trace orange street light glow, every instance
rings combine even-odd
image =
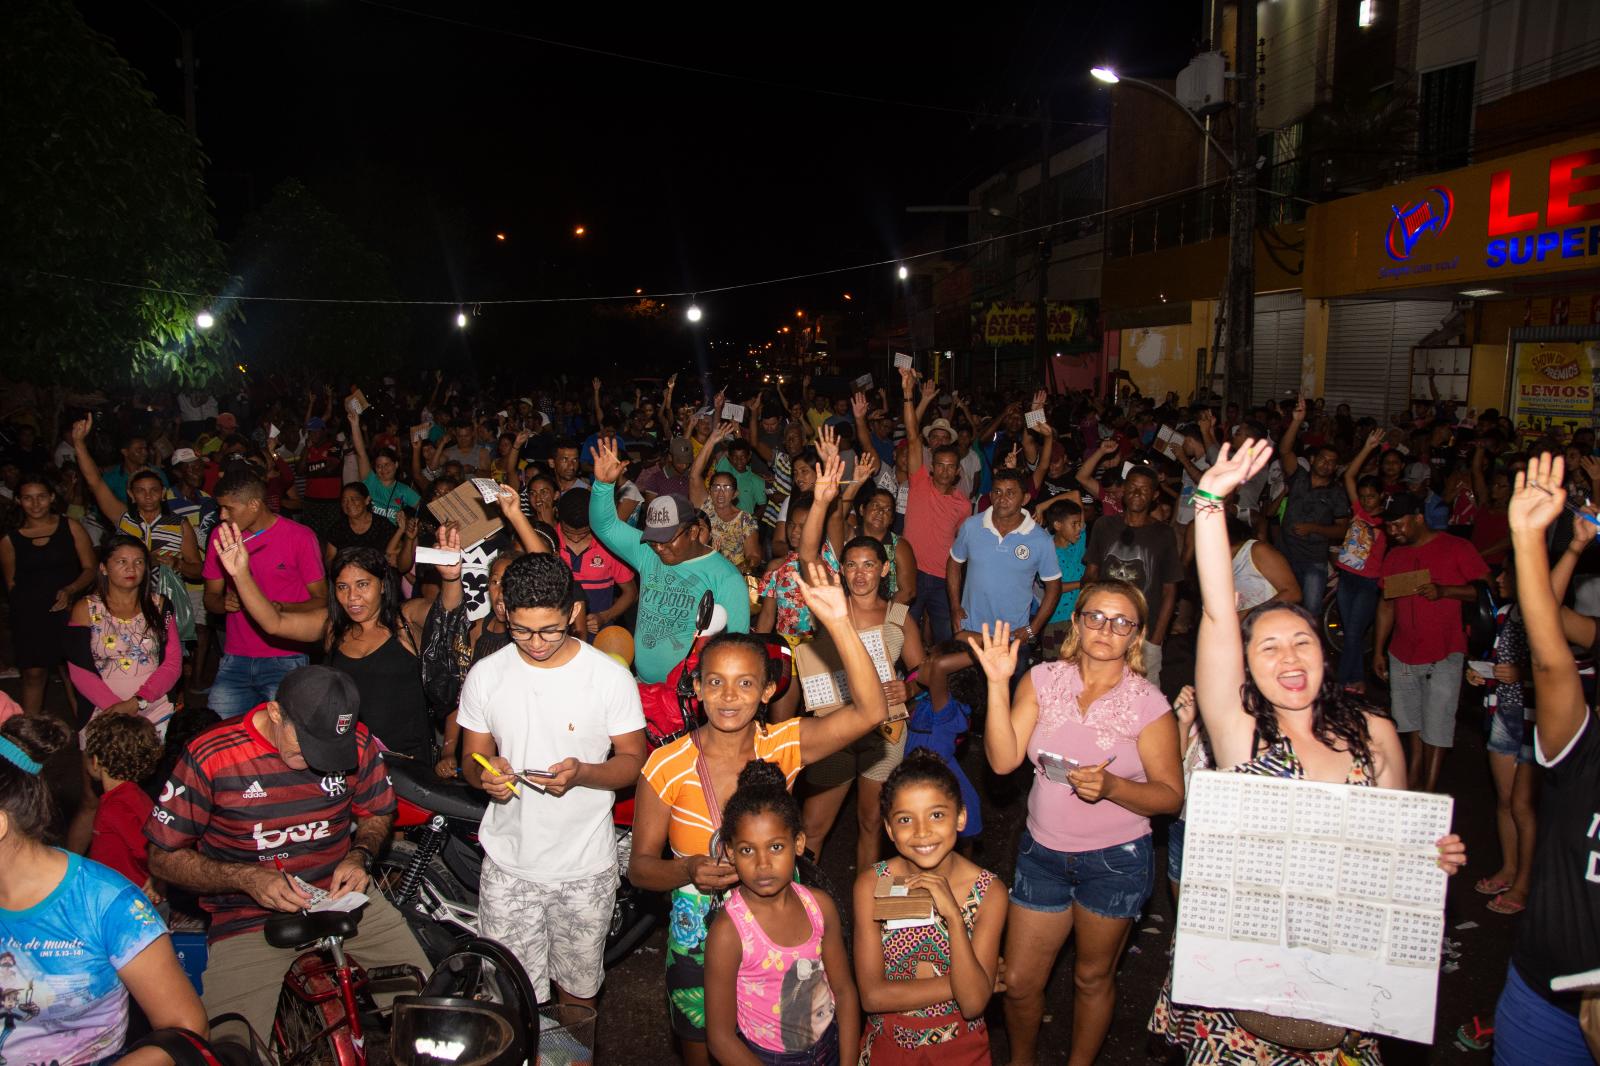
[[[586,235],[586,227],[582,225],[577,225],[574,230],[574,235],[581,238]]]
[[[786,334],[790,332],[789,326],[785,326],[781,328],[780,332]]]
[[[847,301],[852,301],[852,295],[848,292],[843,294],[843,299]]]
[[[506,234],[502,232],[503,233],[496,233],[495,236],[497,240],[503,242],[507,240]]]
[[[637,296],[638,295],[642,295],[644,289],[640,288],[636,288],[635,292]]]
[[[804,318],[804,310],[796,310],[796,318]]]

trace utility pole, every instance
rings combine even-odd
[[[1256,148],[1256,77],[1257,21],[1256,0],[1236,0],[1235,83],[1236,94],[1226,323],[1227,332],[1225,393],[1227,401],[1239,404],[1242,411],[1248,409],[1252,388],[1255,279],[1254,274],[1254,239],[1257,191]]]
[[[1051,379],[1045,372],[1048,365],[1048,272],[1051,261],[1051,246],[1048,227],[1039,230],[1036,299],[1035,373],[1037,382]],[[1039,225],[1046,227],[1054,208],[1047,202],[1051,149],[1051,113],[1049,100],[1047,96],[1040,104],[1041,148],[1039,188]]]

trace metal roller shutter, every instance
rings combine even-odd
[[[1304,330],[1304,301],[1299,292],[1257,297],[1255,309],[1254,354],[1251,401],[1258,404],[1276,400],[1298,392],[1300,387]]]
[[[1411,348],[1436,329],[1453,310],[1451,301],[1333,301],[1330,306],[1329,330],[1324,395],[1329,409],[1348,402],[1355,417],[1370,416],[1385,424],[1410,403]]]

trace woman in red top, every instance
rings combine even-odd
[[[1381,515],[1383,504],[1382,480],[1375,476],[1357,478],[1369,457],[1383,442],[1384,430],[1374,429],[1362,448],[1345,469],[1343,483],[1352,508],[1352,519],[1334,562],[1341,572],[1337,596],[1344,641],[1338,667],[1338,680],[1348,692],[1364,693],[1366,664],[1365,651],[1366,635],[1375,618],[1379,595],[1378,581],[1386,546],[1384,524]],[[1398,457],[1398,453],[1390,452],[1383,458]]]

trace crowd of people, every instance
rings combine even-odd
[[[1600,471],[1592,429],[1532,439],[1505,417],[1430,397],[1382,421],[1304,397],[1249,406],[1141,395],[1124,380],[1104,393],[963,394],[904,367],[882,382],[801,376],[796,386],[592,383],[578,394],[384,378],[339,389],[264,383],[231,395],[130,396],[14,428],[0,457],[0,554],[20,701],[0,709],[0,1000],[6,1057],[95,1062],[122,1046],[131,997],[151,1022],[204,1030],[206,1017],[233,1010],[269,1033],[280,973],[294,956],[260,937],[269,914],[300,909],[310,889],[370,896],[352,951],[368,965],[427,962],[401,916],[370,883],[397,805],[383,765],[396,759],[486,792],[480,924],[522,961],[540,998],[604,1009],[602,958],[619,877],[666,898],[665,1005],[679,1053],[689,1063],[988,1062],[994,999],[1014,1065],[1060,1059],[1039,1045],[1050,973],[1072,939],[1070,1064],[1095,1063],[1113,1020],[1119,959],[1157,888],[1158,839],[1165,832],[1170,892],[1181,894],[1185,786],[1196,767],[1359,786],[1436,791],[1459,732],[1481,707],[1496,809],[1497,867],[1473,886],[1495,916],[1523,914],[1496,1021],[1496,1062],[1555,1066],[1600,1060],[1600,998],[1550,990],[1550,978],[1600,967],[1600,884],[1590,851],[1600,738],[1590,726],[1600,605],[1593,552]],[[1322,1025],[1319,1045],[1290,1047],[1268,1017],[1174,1002],[1170,988],[1119,990],[1150,1002],[1150,1033],[1191,1064],[1379,1063],[1376,1035]],[[162,935],[170,895],[198,899],[210,932],[203,998],[196,998]],[[25,946],[87,924],[76,964],[95,975],[83,997],[18,998],[65,964]],[[49,847],[55,813],[39,768],[72,737],[77,730],[83,798]],[[854,810],[854,885],[835,899],[808,874],[844,810]],[[700,724],[668,736],[646,716],[652,690],[686,675],[702,712]],[[1016,849],[975,839],[1016,773],[1030,774]],[[636,800],[631,861],[619,870],[610,811],[625,792]],[[885,895],[927,898],[925,921],[878,921]],[[1438,865],[1453,875],[1467,862],[1460,835],[1438,840]],[[1187,634],[1195,664],[1166,650]]]

